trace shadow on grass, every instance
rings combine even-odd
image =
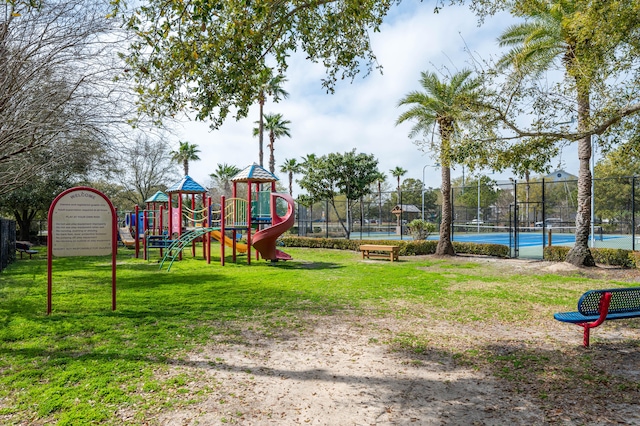
[[[469,353],[458,354],[461,362],[486,368],[495,376],[503,380],[514,394],[525,396],[539,405],[545,412],[546,422],[562,424],[640,424],[640,413],[637,409],[637,404],[640,399],[640,342],[636,340],[611,343],[598,342],[586,349],[579,345],[557,349],[544,349],[531,344],[512,342],[489,344],[481,348],[479,354],[474,356]]]
[[[274,267],[280,268],[286,270],[331,270],[340,269],[345,267],[345,265],[331,262],[323,262],[301,261],[290,261],[268,262],[267,265]]]

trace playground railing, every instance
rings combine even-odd
[[[246,227],[248,223],[248,214],[247,210],[248,204],[247,200],[239,198],[232,198],[225,200],[224,213],[224,219],[225,227],[231,228],[236,227]]]

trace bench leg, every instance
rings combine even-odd
[[[583,345],[586,349],[587,348],[589,347],[590,333],[590,327],[585,325],[584,328]]]
[[[609,291],[602,294],[599,303],[599,308],[600,316],[596,321],[588,323],[581,323],[577,324],[584,328],[583,345],[587,349],[589,346],[590,329],[597,327],[605,321],[609,306],[612,295]]]

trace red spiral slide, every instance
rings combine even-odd
[[[291,256],[281,251],[276,248],[276,242],[277,238],[292,227],[295,223],[294,208],[294,201],[288,194],[271,193],[270,205],[272,222],[272,226],[257,232],[252,239],[252,245],[260,254],[263,259],[274,261],[281,260],[292,260]],[[278,216],[276,209],[276,202],[277,198],[282,198],[288,203],[287,213],[282,217]]]

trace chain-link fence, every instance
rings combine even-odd
[[[301,236],[343,238],[348,234],[353,238],[378,238],[382,239],[394,236],[398,238],[405,238],[408,233],[408,223],[415,219],[424,219],[435,223],[439,222],[441,209],[439,204],[433,202],[434,196],[426,197],[423,204],[421,191],[404,191],[399,194],[395,192],[382,192],[378,194],[373,194],[361,200],[349,202],[343,198],[339,198],[332,203],[326,200],[307,205],[298,204],[296,213],[297,222],[293,232]]]
[[[15,221],[0,218],[0,272],[7,267],[9,263],[13,262],[15,259],[16,225]]]
[[[485,242],[509,245],[513,257],[542,258],[543,247],[550,245],[572,246],[574,242],[578,186],[577,180],[537,180],[529,182],[510,182],[499,184],[486,177],[469,186],[451,188],[453,241]],[[351,238],[409,238],[407,226],[413,219],[422,218],[437,225],[440,223],[441,195],[439,190],[428,189],[423,191],[384,192],[350,203],[350,210],[345,199],[338,199],[333,205],[328,201],[321,201],[308,206],[298,205],[296,234],[306,236],[343,238],[349,233]],[[593,196],[590,247],[617,248],[635,250],[640,244],[637,216],[636,195],[639,189],[637,177],[594,179],[592,184]]]

